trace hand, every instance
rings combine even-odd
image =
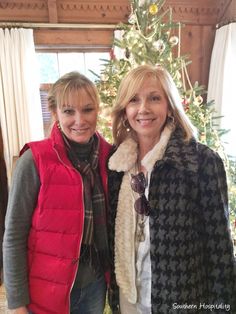
[[[28,314],[28,311],[26,307],[18,307],[20,308],[13,309],[8,312],[11,314]]]

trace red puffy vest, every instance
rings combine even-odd
[[[67,157],[63,141],[59,130],[54,126],[50,138],[37,142],[32,142],[26,145],[23,150],[30,148],[38,171],[41,185],[35,210],[32,219],[32,224],[28,240],[28,251],[29,283],[30,303],[29,308],[33,313],[40,314],[68,314],[70,306],[70,294],[76,274],[80,252],[83,230],[84,212],[82,179],[78,171],[74,169]],[[106,162],[110,149],[111,145],[98,135],[100,142],[100,152],[99,167],[105,194],[107,193],[107,181]]]

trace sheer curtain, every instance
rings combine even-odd
[[[220,128],[230,130],[227,134],[222,137],[222,138],[225,143],[225,148],[228,155],[236,156],[236,147],[235,143],[236,133],[236,124],[235,120],[236,114],[236,100],[235,96],[236,86],[236,81],[235,77],[236,69],[236,23],[232,23],[217,29],[212,53],[209,78],[208,91],[208,101],[214,100],[215,102],[216,115],[224,116],[220,120]]]
[[[4,152],[8,176],[10,179],[13,162],[13,156],[18,156],[21,148],[26,142],[43,138],[43,122],[40,102],[38,69],[36,59],[33,36],[33,30],[29,29],[0,29],[0,122],[3,136]]]

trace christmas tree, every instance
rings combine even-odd
[[[221,147],[220,135],[224,132],[215,128],[215,120],[213,117],[213,108],[212,103],[204,104],[203,99],[205,92],[203,86],[199,86],[197,82],[192,86],[187,71],[187,66],[190,62],[187,56],[180,56],[180,35],[182,24],[172,22],[172,9],[163,10],[164,0],[156,0],[155,2],[148,0],[133,0],[131,3],[131,13],[127,24],[122,24],[118,25],[120,37],[114,39],[113,47],[110,53],[110,60],[104,60],[104,67],[96,82],[100,94],[102,111],[99,123],[100,129],[107,139],[111,141],[111,130],[110,112],[116,96],[117,89],[122,78],[129,70],[137,65],[145,63],[162,65],[170,72],[176,83],[182,97],[183,106],[194,124],[198,128],[200,141],[210,146],[219,151]]]
[[[236,183],[231,175],[233,167],[225,154],[221,140],[221,136],[225,131],[217,128],[217,118],[213,117],[214,111],[213,102],[207,103],[204,102],[206,93],[205,89],[196,82],[192,84],[188,75],[187,67],[190,62],[187,56],[181,56],[180,52],[181,42],[181,29],[183,25],[173,22],[171,7],[164,11],[164,4],[165,0],[131,0],[131,12],[127,24],[122,23],[118,25],[109,60],[104,60],[104,66],[102,72],[97,77],[96,83],[101,99],[101,113],[99,117],[99,129],[107,139],[108,141],[112,142],[111,127],[111,109],[116,97],[118,87],[123,76],[132,68],[138,65],[147,63],[154,65],[160,65],[166,68],[172,76],[179,90],[182,99],[182,103],[187,114],[198,130],[199,137],[199,141],[207,145],[218,152],[224,160],[228,174],[230,189],[231,221],[235,222],[236,211],[235,207],[236,193]],[[235,229],[235,223],[231,223],[233,224]]]

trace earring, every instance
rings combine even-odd
[[[127,132],[130,132],[130,127],[127,119],[124,119],[122,122],[123,125]]]
[[[58,120],[57,125],[58,129],[61,130],[61,127]]]

